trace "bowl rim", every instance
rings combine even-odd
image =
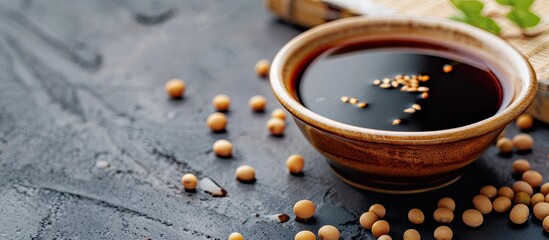
[[[537,85],[534,69],[524,56],[502,38],[478,28],[463,23],[442,18],[433,17],[401,15],[388,15],[386,16],[353,17],[338,20],[320,25],[304,32],[295,37],[283,46],[276,55],[272,63],[269,75],[272,90],[279,101],[295,118],[317,129],[347,138],[364,141],[384,143],[418,145],[433,144],[453,142],[465,139],[478,137],[494,131],[500,130],[526,110],[535,97]],[[483,42],[489,42],[508,54],[515,55],[513,61],[525,74],[518,75],[522,80],[523,86],[519,92],[515,92],[515,96],[508,106],[489,118],[467,125],[455,128],[432,131],[396,131],[380,130],[355,126],[339,122],[320,115],[308,109],[292,97],[284,86],[283,75],[283,65],[299,45],[322,33],[354,24],[365,24],[388,23],[386,22],[402,23],[400,24],[414,22],[414,27],[423,26],[438,26],[442,25],[462,33],[466,33]]]

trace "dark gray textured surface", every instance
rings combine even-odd
[[[403,196],[393,196],[359,191],[344,184],[331,174],[323,158],[310,147],[291,121],[283,138],[271,138],[263,127],[270,114],[252,114],[247,107],[248,98],[259,93],[269,98],[268,112],[278,106],[267,82],[255,76],[253,66],[259,58],[272,58],[280,47],[299,32],[273,20],[258,1],[136,1],[9,0],[0,2],[0,239],[212,239],[225,239],[232,231],[241,231],[247,239],[291,239],[298,230],[308,229],[314,232],[323,224],[333,224],[342,231],[342,239],[373,239],[369,232],[359,228],[357,218],[373,203],[385,203],[394,239],[399,239],[406,228],[414,227],[405,219],[409,208],[420,207],[426,214],[426,223],[417,227],[424,239],[430,239],[436,226],[431,216],[439,198],[452,195],[457,201],[456,219],[450,225],[454,230],[455,239],[546,239],[540,223],[532,217],[525,226],[516,227],[509,223],[506,214],[490,213],[479,229],[469,229],[460,221],[461,211],[471,207],[471,199],[484,184],[500,185],[513,183],[510,165],[515,158],[527,158],[548,178],[549,127],[540,125],[533,133],[536,141],[533,153],[501,158],[492,147],[455,185],[429,193]],[[228,133],[210,134],[204,121],[212,111],[209,100],[218,93],[225,93],[233,99]],[[182,191],[178,179],[186,172],[212,177],[229,191],[227,198],[213,198],[204,193],[189,194]],[[267,220],[262,216],[279,213],[291,213],[293,203],[304,198],[312,199],[318,206],[316,222],[304,224],[291,221],[281,224]],[[184,78],[188,86],[186,97],[180,101],[169,101],[162,90],[165,81],[174,77]],[[308,159],[304,178],[290,177],[285,170],[285,157],[299,152]],[[217,159],[211,152],[211,144],[218,138],[228,138],[236,145],[233,159]],[[234,179],[234,169],[243,163],[256,167],[258,181],[251,185],[238,184]],[[94,166],[98,160],[108,161],[112,166],[105,171]],[[508,132],[512,135],[518,131],[512,126]]]

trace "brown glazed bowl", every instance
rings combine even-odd
[[[379,17],[358,17],[339,20],[318,26],[299,35],[285,45],[278,53],[273,61],[270,72],[270,82],[275,95],[281,103],[293,116],[300,130],[313,147],[325,156],[337,176],[350,185],[363,189],[388,193],[410,193],[426,191],[449,185],[459,179],[465,167],[473,162],[493,143],[504,127],[525,111],[535,97],[536,89],[536,80],[534,71],[526,59],[507,43],[495,35],[465,24],[444,19],[406,16],[381,16]],[[357,127],[332,120],[312,112],[301,104],[296,93],[296,75],[302,65],[309,61],[314,53],[342,42],[388,39],[412,39],[437,44],[451,51],[473,53],[490,63],[489,67],[504,76],[499,78],[504,90],[504,98],[501,108],[494,116],[466,126],[438,131],[409,132],[387,131]]]

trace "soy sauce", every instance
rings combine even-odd
[[[305,107],[320,115],[339,122],[360,127],[382,130],[399,131],[435,131],[465,126],[493,116],[501,107],[503,96],[503,89],[495,73],[489,68],[487,63],[471,55],[467,55],[434,44],[404,40],[387,40],[382,41],[358,43],[335,46],[310,57],[311,61],[304,63],[302,68],[297,72],[295,81],[298,98]],[[430,80],[420,83],[429,89],[427,99],[422,98],[422,93],[401,91],[400,87],[384,89],[373,84],[375,79],[392,78],[397,75],[428,75]],[[341,96],[353,97],[368,104],[365,108],[357,107],[357,104],[342,103]],[[421,110],[413,113],[405,113],[405,109],[409,108],[414,104],[421,105]],[[443,71],[443,65],[450,65],[453,70],[447,73]],[[395,119],[399,119],[400,124],[393,125]]]

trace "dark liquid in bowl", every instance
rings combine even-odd
[[[468,61],[463,59],[473,59],[472,56],[466,56],[457,61],[451,58],[450,50],[416,41],[390,41],[368,42],[357,44],[336,46],[311,57],[311,61],[304,64],[301,71],[296,74],[295,83],[299,99],[304,106],[320,115],[345,124],[380,130],[403,131],[430,131],[454,128],[471,124],[493,116],[499,110],[503,97],[503,91],[500,83],[493,72],[481,61]],[[399,90],[403,85],[384,89],[373,84],[374,80],[388,78],[394,80],[395,75],[429,75],[429,81],[419,83],[420,86],[428,87],[428,98],[424,99],[421,92],[408,92]],[[340,99],[344,96],[368,103],[363,109],[356,104],[345,103]],[[421,110],[411,113],[404,112],[406,108],[411,108],[413,104],[421,105]],[[442,70],[444,65],[452,65],[452,71],[446,73]],[[400,124],[393,125],[394,119],[401,119]]]

